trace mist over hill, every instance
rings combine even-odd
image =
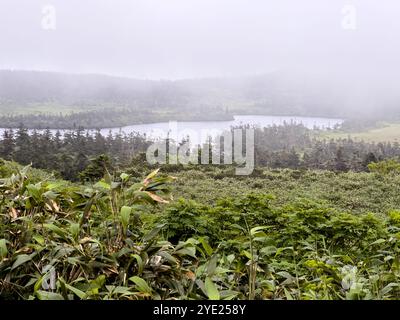
[[[51,72],[2,70],[0,74],[0,126],[14,127],[21,122],[29,122],[30,126],[69,127],[73,124],[85,126],[114,126],[157,121],[180,120],[227,120],[238,114],[286,115],[352,118],[370,118],[381,119],[398,117],[397,95],[380,93],[376,90],[369,89],[366,85],[357,87],[339,77],[330,77],[318,74],[284,71],[252,76],[179,80],[143,80],[92,74],[71,74]],[[90,121],[81,123],[78,119],[87,117]],[[93,120],[101,117],[101,121]]]

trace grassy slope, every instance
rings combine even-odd
[[[31,103],[33,104],[21,105],[17,104],[13,105],[0,105],[0,116],[9,115],[9,114],[20,115],[25,114],[23,115],[40,114],[51,114],[56,115],[63,114],[63,115],[72,113],[72,112],[76,113],[84,111],[88,111],[96,109],[94,107],[88,107],[84,108],[81,106],[66,106],[58,104],[53,103],[41,104],[35,103]]]
[[[386,141],[395,142],[400,142],[400,123],[388,123],[386,126],[379,128],[353,133],[341,133],[337,132],[333,133],[323,133],[321,136],[325,138],[335,138],[333,139],[350,137],[358,140],[362,140],[370,142],[388,142]]]
[[[340,210],[355,213],[373,212],[384,216],[391,209],[400,209],[400,176],[391,176],[383,177],[369,173],[344,173],[338,174],[326,171],[301,171],[283,170],[265,171],[261,177],[246,177],[242,178],[234,177],[222,177],[214,172],[202,172],[194,170],[175,174],[178,178],[173,191],[174,198],[181,197],[192,199],[200,203],[214,204],[216,200],[225,197],[239,197],[251,192],[264,193],[270,193],[276,196],[275,204],[283,205],[292,201],[307,198]]]
[[[239,198],[253,192],[258,193],[271,194],[276,197],[275,204],[280,205],[303,199],[308,199],[344,211],[357,214],[371,212],[381,215],[386,215],[387,211],[400,209],[400,175],[381,176],[373,173],[336,173],[328,171],[312,170],[300,171],[287,169],[277,170],[264,169],[262,175],[245,177],[232,176],[218,167],[214,167],[210,170],[205,167],[199,167],[195,169],[171,174],[178,179],[171,185],[174,199],[183,198],[192,199],[199,203],[214,205],[217,200],[227,197]],[[15,163],[0,159],[0,178],[8,177],[16,169],[21,170],[23,167]],[[38,169],[30,169],[31,175],[38,180],[54,179],[49,173]]]

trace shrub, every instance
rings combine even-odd
[[[373,162],[369,164],[368,163],[368,167],[369,171],[378,173],[383,175],[392,173],[395,174],[400,174],[400,164],[397,160],[392,159],[378,162]]]

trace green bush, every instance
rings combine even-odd
[[[370,172],[375,172],[383,175],[392,173],[395,174],[400,174],[400,164],[397,160],[392,159],[378,162],[373,162],[367,165]]]
[[[273,196],[261,189],[256,192],[244,192],[247,179],[236,180],[237,196],[226,196],[220,187],[227,181],[212,179],[213,187],[206,190],[219,190],[218,200],[209,203],[182,199],[173,202],[170,192],[174,177],[160,176],[157,169],[140,181],[125,172],[116,178],[107,174],[94,184],[78,185],[55,179],[43,173],[43,179],[29,168],[5,163],[10,170],[0,182],[0,299],[227,299],[400,299],[400,231],[398,210],[388,210],[388,215],[340,210],[323,201],[303,197],[281,202],[279,195]],[[283,186],[304,178],[290,177],[291,171],[268,172],[274,178],[272,183]],[[369,179],[373,174],[358,176],[350,174],[353,185],[361,185],[357,179]],[[45,287],[51,272],[55,273],[55,286],[51,289]],[[347,175],[329,176],[339,187]],[[324,172],[303,173],[317,180],[325,177]],[[177,181],[177,185],[188,188],[188,181]],[[385,184],[377,181],[375,188],[385,189]],[[204,177],[199,171],[195,179],[199,183]],[[186,190],[195,195],[196,190]]]

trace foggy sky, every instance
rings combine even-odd
[[[147,79],[169,79],[248,75],[282,70],[286,72],[297,69],[315,73],[340,74],[343,82],[364,81],[368,79],[393,85],[398,76],[400,53],[400,1],[394,0],[158,0],[0,0],[0,69],[44,70],[77,73],[99,73]],[[43,30],[42,25],[42,7],[47,4],[54,5],[56,12],[56,30]],[[349,4],[355,6],[357,15],[356,30],[342,29],[343,7]]]

